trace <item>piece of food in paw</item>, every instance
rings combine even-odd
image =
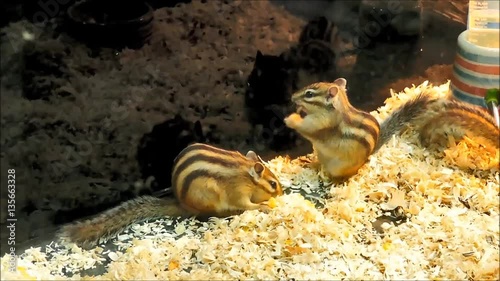
[[[268,201],[267,203],[268,207],[272,209],[276,207],[277,207],[277,202],[275,198],[273,197],[271,197]]]
[[[265,213],[269,213],[271,211],[272,207],[269,206],[269,201],[265,202],[263,202],[260,204],[259,211]]]

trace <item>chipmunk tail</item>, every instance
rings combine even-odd
[[[154,219],[168,216],[173,217],[184,216],[188,213],[181,208],[175,199],[166,199],[149,196],[144,196],[126,202],[95,217],[90,219],[63,226],[58,232],[58,237],[65,241],[72,242],[85,249],[89,249],[95,246],[101,242],[104,242],[124,230],[132,224],[150,219]]]
[[[381,122],[380,127],[380,135],[374,150],[374,153],[379,150],[382,146],[390,140],[394,134],[399,134],[403,128],[412,123],[426,112],[431,100],[430,96],[424,91],[416,96],[393,111],[391,115]]]

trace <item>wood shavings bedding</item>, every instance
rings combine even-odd
[[[101,248],[85,251],[72,245],[57,245],[51,254],[42,253],[39,249],[31,249],[18,259],[17,272],[8,272],[8,255],[2,257],[2,280],[50,279],[95,280],[183,280],[285,279],[316,280],[351,279],[434,280],[441,279],[464,280],[499,280],[499,173],[497,168],[489,169],[499,151],[474,157],[474,141],[467,139],[439,154],[428,151],[418,145],[417,137],[408,131],[401,137],[396,137],[371,158],[358,174],[343,184],[334,184],[322,181],[318,172],[304,166],[300,160],[280,156],[266,163],[277,174],[290,193],[272,201],[273,208],[268,214],[250,210],[236,217],[199,222],[193,219],[179,222],[171,232],[166,231],[158,221],[134,225],[113,242],[123,250],[112,252]],[[435,87],[425,83],[409,88],[398,94],[392,93],[386,104],[373,114],[380,120],[401,103],[426,88],[430,88],[435,96],[447,94],[449,83]],[[409,220],[397,226],[385,223],[383,235],[373,230],[371,223],[384,213],[399,206],[403,208]],[[62,268],[84,269],[109,259],[106,274],[91,277],[78,274],[68,277],[62,276]],[[297,192],[298,188],[315,192],[322,191],[324,198],[324,208],[317,207]],[[174,220],[164,219],[171,225]],[[480,170],[471,172],[471,167]]]

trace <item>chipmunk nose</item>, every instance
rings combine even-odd
[[[283,189],[281,185],[277,188],[276,193],[278,196],[284,195],[283,194]]]

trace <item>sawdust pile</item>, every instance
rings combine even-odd
[[[279,157],[267,162],[291,193],[272,202],[275,206],[269,214],[252,211],[227,219],[215,219],[202,223],[190,219],[177,224],[173,232],[167,233],[158,221],[133,226],[113,242],[125,250],[114,252],[105,251],[101,248],[84,251],[72,245],[64,245],[48,254],[32,249],[19,258],[16,273],[8,272],[8,255],[2,258],[2,279],[17,280],[33,278],[50,279],[69,279],[61,273],[89,268],[106,260],[110,262],[104,275],[91,277],[75,274],[71,278],[75,280],[112,280],[251,279],[271,280],[293,278],[302,280],[365,279],[382,279],[403,280],[408,279],[499,280],[499,170],[489,166],[493,159],[466,156],[477,152],[472,140],[468,140],[440,153],[427,151],[418,145],[417,137],[409,130],[386,145],[350,180],[340,185],[321,181],[317,172],[302,166],[298,160]],[[433,87],[425,83],[417,87],[408,88],[388,99],[386,104],[373,114],[379,119],[383,118],[395,107],[427,87],[436,95],[446,95],[449,84]],[[398,226],[384,224],[384,235],[373,231],[371,223],[386,211],[400,206],[408,217],[408,221]],[[312,192],[321,190],[324,194],[324,209],[319,208],[294,191],[300,189]],[[470,171],[471,166],[460,161],[474,158],[476,170]]]

